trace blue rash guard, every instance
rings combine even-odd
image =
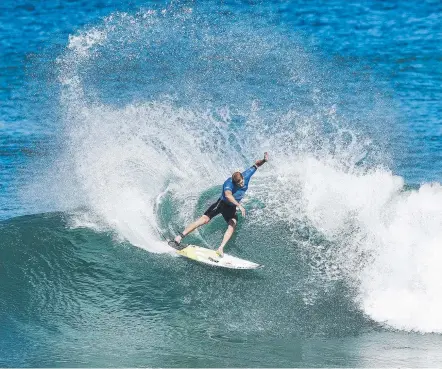
[[[249,182],[253,174],[257,171],[257,167],[254,165],[243,172],[242,171],[242,175],[244,179],[244,186],[242,187],[237,186],[233,181],[232,178],[229,178],[224,182],[222,192],[220,199],[224,201],[227,204],[231,206],[236,206],[230,202],[225,196],[225,190],[231,190],[232,194],[236,201],[240,202],[244,196],[246,191],[247,191]]]

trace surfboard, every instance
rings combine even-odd
[[[177,254],[183,257],[202,263],[216,267],[219,267],[233,269],[254,269],[262,267],[262,265],[243,259],[225,253],[221,258],[216,252],[217,251],[194,245],[190,245],[182,244],[179,246],[183,248],[175,250]],[[174,244],[173,241],[169,241],[169,245]]]

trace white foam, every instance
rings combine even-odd
[[[442,299],[440,292],[442,285],[442,251],[440,247],[442,239],[442,216],[438,205],[442,200],[442,187],[438,184],[424,184],[416,191],[396,195],[395,200],[387,207],[382,235],[377,254],[369,268],[365,269],[361,275],[361,282],[362,305],[365,311],[377,321],[383,322],[396,328],[424,332],[442,332]]]
[[[440,247],[442,238],[442,214],[439,206],[442,202],[442,189],[440,184],[424,184],[417,190],[405,191],[403,179],[382,168],[370,170],[349,170],[326,158],[318,159],[307,155],[293,160],[291,165],[285,165],[280,171],[280,180],[287,188],[296,189],[297,197],[287,195],[284,205],[279,204],[280,216],[293,221],[299,219],[312,225],[336,247],[327,253],[313,243],[308,243],[312,253],[317,252],[326,266],[327,278],[344,278],[359,291],[356,299],[366,314],[376,321],[400,329],[424,332],[442,332],[442,297],[440,293],[442,286],[442,251]]]

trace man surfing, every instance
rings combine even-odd
[[[231,177],[224,182],[222,192],[220,198],[208,208],[204,214],[197,220],[186,227],[184,231],[175,237],[175,242],[178,246],[183,238],[199,227],[210,222],[212,218],[221,213],[228,225],[221,244],[217,250],[217,254],[222,257],[224,253],[224,248],[236,229],[238,218],[236,213],[237,207],[244,218],[246,213],[244,208],[240,203],[244,196],[248,188],[249,181],[258,168],[268,161],[268,153],[265,151],[263,159],[255,161],[255,164],[243,172],[234,172]]]

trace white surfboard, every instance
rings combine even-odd
[[[221,257],[213,250],[194,245],[184,245],[187,246],[180,250],[176,250],[176,253],[181,256],[206,264],[213,266],[234,269],[255,269],[263,266],[262,265],[243,259],[226,254],[226,253]]]

